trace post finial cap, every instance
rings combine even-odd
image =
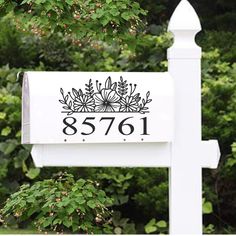
[[[191,5],[187,0],[181,0],[181,1],[175,10],[172,16],[171,17],[170,22],[168,27],[168,31],[174,32],[172,31],[186,30],[190,30],[197,31],[197,32],[201,30],[201,26],[199,18],[194,9]]]

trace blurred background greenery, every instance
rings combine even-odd
[[[110,0],[84,1],[75,0],[53,1],[38,0],[10,1],[0,0],[0,152],[0,225],[0,233],[13,232],[31,232],[52,231],[68,233],[85,233],[90,232],[111,233],[168,233],[168,169],[136,168],[132,169],[120,168],[35,168],[30,155],[30,146],[20,145],[21,129],[21,79],[16,76],[19,71],[33,70],[38,71],[145,71],[153,72],[165,71],[167,67],[166,50],[172,43],[172,36],[166,32],[169,19],[179,0],[139,0],[135,1],[125,0],[114,1]],[[190,0],[201,20],[203,30],[197,37],[198,44],[203,48],[202,71],[202,103],[203,139],[219,139],[222,156],[217,170],[203,170],[203,208],[205,233],[236,233],[236,63],[236,0]],[[108,216],[94,215],[87,208],[96,209],[91,201],[72,202],[79,195],[65,195],[70,189],[68,183],[79,184],[82,178],[90,182],[94,189],[89,185],[82,185],[83,191],[89,186],[88,196],[98,195],[101,188],[105,194],[99,201],[109,212]],[[51,189],[45,179],[54,179],[58,184],[50,200],[48,195],[42,195]],[[78,211],[78,204],[85,207],[85,214],[82,207],[81,229],[76,227],[78,220],[73,214]],[[60,208],[71,206],[70,210],[62,213],[43,205],[48,201]],[[32,195],[32,189],[37,189],[39,194]],[[45,198],[45,203],[39,200]],[[31,208],[24,207],[32,204]],[[39,222],[40,217],[43,221]]]

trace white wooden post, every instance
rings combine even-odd
[[[202,29],[197,15],[192,7],[187,0],[182,0],[171,17],[168,30],[172,32],[174,36],[174,44],[168,51],[169,71],[174,80],[175,94],[175,134],[172,146],[171,167],[169,177],[169,186],[170,230],[170,234],[202,234],[202,183],[201,142],[201,66],[200,62],[201,54],[201,48],[195,44],[195,35]]]

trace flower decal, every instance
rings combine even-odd
[[[62,97],[59,101],[63,106],[63,112],[67,113],[68,116],[74,113],[85,112],[134,112],[143,114],[149,112],[147,105],[153,100],[149,98],[150,94],[149,90],[146,94],[146,98],[141,98],[139,93],[135,93],[137,85],[135,84],[128,84],[127,81],[120,77],[120,81],[112,83],[111,77],[108,77],[105,82],[104,88],[101,83],[98,81],[96,81],[96,88],[95,89],[91,78],[88,83],[89,84],[85,84],[85,90],[83,93],[82,89],[77,90],[74,88],[72,88],[72,92],[65,94],[62,88],[60,90]]]
[[[138,111],[139,107],[138,100],[136,97],[132,96],[126,96],[126,98],[122,98],[120,102],[121,106],[120,107],[120,111],[123,112],[134,112]]]
[[[119,99],[120,101],[120,97],[114,90],[108,89],[103,89],[99,92],[94,94],[95,105],[95,111],[98,112],[110,112],[119,111],[120,106]]]
[[[94,99],[92,98],[87,95],[83,94],[82,96],[79,96],[75,98],[73,107],[76,112],[90,112],[94,110],[95,104]]]

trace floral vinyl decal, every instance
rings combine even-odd
[[[85,112],[98,112],[96,113],[105,112],[131,112],[144,114],[149,112],[148,109],[149,109],[147,105],[153,100],[149,98],[151,92],[147,91],[145,99],[140,97],[140,93],[135,93],[137,85],[132,83],[128,84],[127,81],[120,77],[120,81],[112,83],[111,77],[108,77],[105,83],[105,87],[102,87],[102,85],[97,79],[95,90],[91,78],[88,83],[89,84],[85,84],[85,90],[83,93],[82,89],[78,89],[72,88],[72,92],[65,94],[62,88],[60,90],[62,97],[62,99],[58,101],[63,105],[64,112],[70,115],[74,113]]]

